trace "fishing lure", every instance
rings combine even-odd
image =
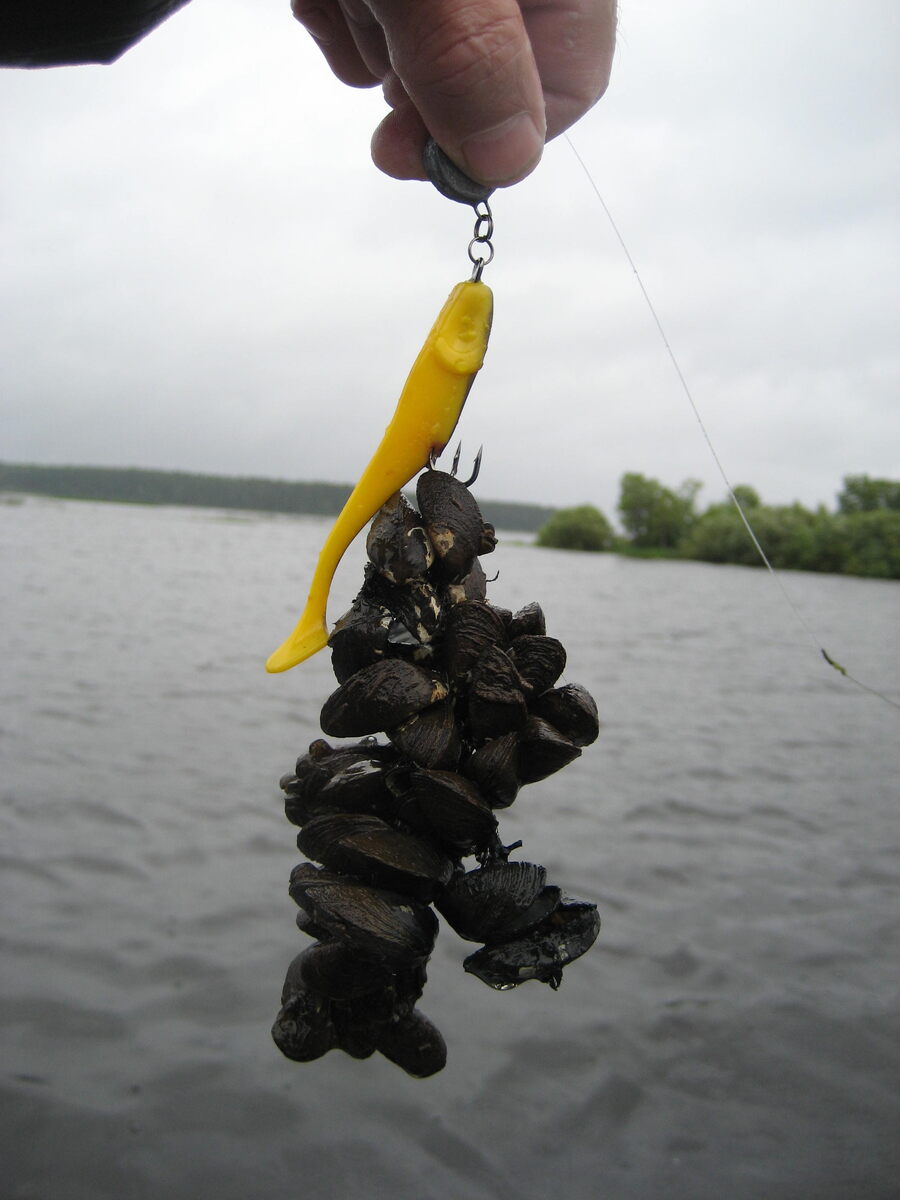
[[[455,286],[427,337],[405,383],[394,414],[382,440],[339,515],[320,552],[305,609],[294,631],[265,663],[270,674],[285,671],[326,647],[329,635],[325,614],[330,588],[337,566],[352,541],[388,500],[443,451],[454,431],[475,376],[484,362],[492,321],[493,299],[489,286],[475,278]]]
[[[425,152],[429,177],[442,194],[476,208],[475,232],[468,249],[473,278],[454,287],[413,366],[384,437],[322,546],[304,613],[295,630],[267,662],[269,672],[285,671],[329,645],[338,686],[320,710],[320,728],[331,738],[363,737],[356,745],[333,746],[319,737],[281,780],[287,819],[300,828],[297,846],[310,860],[293,869],[290,888],[300,929],[315,939],[289,966],[272,1035],[280,1050],[293,1061],[310,1062],[336,1047],[359,1059],[378,1052],[417,1078],[435,1074],[446,1064],[446,1043],[418,1006],[439,924],[432,905],[462,938],[484,944],[465,959],[464,968],[494,989],[509,990],[531,979],[559,987],[564,967],[590,949],[601,927],[596,905],[564,896],[539,864],[508,860],[521,843],[502,844],[495,811],[512,805],[521,786],[546,778],[576,759],[600,733],[596,704],[580,684],[557,685],[567,659],[560,641],[548,636],[540,605],[530,604],[515,614],[490,605],[479,556],[493,551],[497,537],[468,490],[478,474],[480,450],[470,480],[457,479],[458,449],[449,474],[434,464],[452,434],[488,345],[494,302],[480,274],[493,255],[489,193],[461,175],[434,145]],[[335,569],[353,539],[371,519],[364,584],[329,636],[325,609]],[[417,483],[415,510],[399,490],[427,466]],[[462,861],[473,855],[479,866],[467,871]]]

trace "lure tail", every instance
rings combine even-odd
[[[333,576],[346,549],[382,505],[427,465],[430,454],[439,455],[452,435],[475,376],[484,361],[491,325],[493,305],[492,291],[481,281],[467,281],[457,285],[444,305],[409,374],[392,419],[381,442],[336,521],[321,550],[305,608],[293,633],[267,660],[266,670],[271,673],[286,671],[326,647],[329,635],[326,620],[326,606]]]

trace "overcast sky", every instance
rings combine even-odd
[[[336,82],[282,0],[196,0],[112,66],[0,72],[0,226],[0,459],[124,465],[353,482],[379,439],[419,345],[453,283],[467,276],[471,210],[442,199],[429,185],[381,177],[367,155],[371,131],[385,110],[380,91],[353,91]],[[622,0],[619,44],[610,92],[570,135],[622,230],[732,481],[754,484],[768,502],[832,503],[845,472],[900,478],[898,383],[898,71],[900,4],[882,0]],[[497,306],[491,348],[460,425],[465,462],[485,443],[481,496],[557,504],[595,503],[613,515],[621,473],[637,470],[675,486],[688,476],[704,481],[701,503],[721,498],[724,488],[615,236],[569,145],[558,139],[532,178],[494,198],[496,259],[486,273]]]

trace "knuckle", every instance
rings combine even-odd
[[[431,88],[452,99],[457,99],[470,93],[507,70],[522,50],[522,26],[516,13],[501,14],[486,20],[480,4],[472,3],[454,12],[453,17],[437,23],[420,33],[412,49],[422,79]]]

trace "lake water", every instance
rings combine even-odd
[[[262,662],[295,624],[326,524],[322,520],[30,499],[0,505],[2,928],[2,1175],[9,1200],[269,1200],[310,1195],[401,1200],[545,1200],[889,1199],[900,1176],[900,857],[900,714],[829,670],[764,571],[545,551],[506,538],[490,562],[501,572],[490,596],[510,608],[537,599],[570,655],[566,678],[589,687],[604,720],[600,740],[564,773],[523,790],[500,829],[571,894],[597,901],[604,923],[595,949],[568,969],[559,993],[532,982],[511,993],[493,993],[460,967],[470,947],[442,928],[421,1006],[448,1040],[448,1068],[428,1081],[414,1081],[379,1056],[360,1063],[336,1052],[309,1066],[285,1061],[269,1039],[286,965],[308,940],[297,932],[286,879],[298,856],[276,782],[318,732],[318,708],[334,686],[326,654],[283,676],[266,676]],[[782,579],[824,647],[857,676],[900,701],[900,584],[787,572]],[[341,568],[332,618],[349,602],[361,575],[361,550]]]

